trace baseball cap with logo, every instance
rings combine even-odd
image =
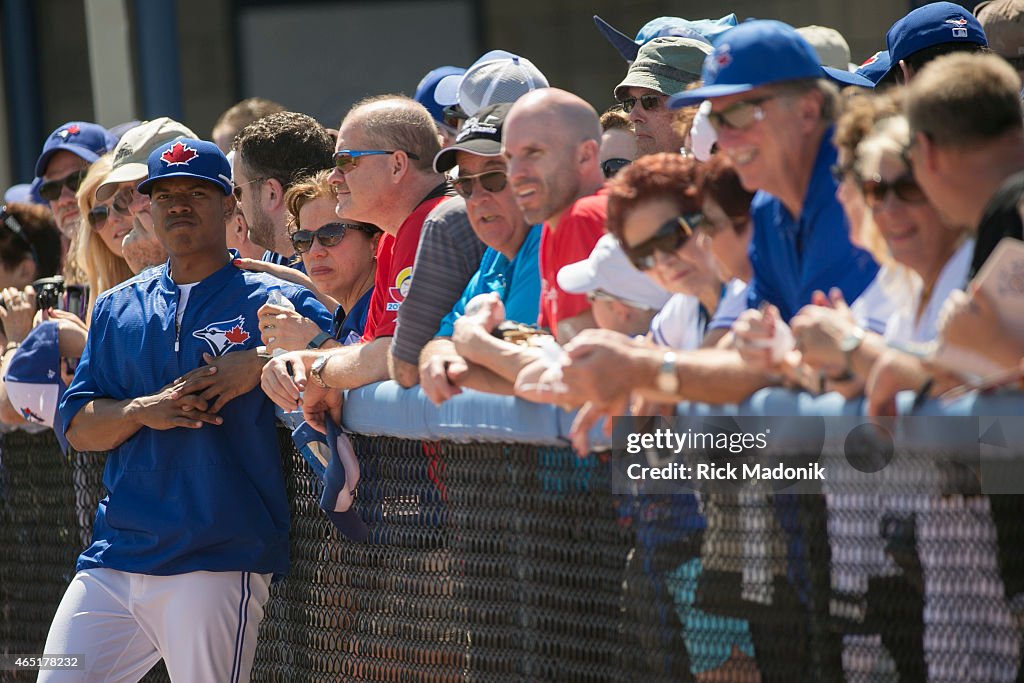
[[[877,85],[890,71],[891,64],[890,55],[887,49],[876,53],[863,62],[855,73],[868,79]]]
[[[35,175],[39,177],[43,176],[47,165],[52,156],[60,151],[67,151],[72,153],[91,164],[115,146],[117,140],[103,127],[94,123],[78,121],[72,121],[62,125],[52,132],[45,142],[41,153],[35,165]]]
[[[434,171],[441,173],[451,170],[456,164],[456,152],[465,151],[484,157],[497,157],[502,155],[501,141],[503,124],[512,105],[505,103],[484,107],[475,115],[464,122],[454,144],[441,150],[434,158]]]
[[[640,47],[635,61],[631,64],[623,81],[614,88],[614,97],[620,100],[626,96],[626,88],[631,87],[640,87],[647,88],[666,95],[671,95],[685,89],[687,85],[699,79],[703,62],[712,49],[711,45],[705,41],[681,37],[659,37],[651,40]]]
[[[10,402],[19,413],[28,422],[53,428],[63,452],[67,451],[67,443],[64,433],[63,422],[57,408],[66,388],[60,374],[59,328],[57,321],[49,320],[41,323],[30,331],[10,361],[4,380]]]
[[[322,434],[304,421],[292,433],[293,442],[314,473],[324,486],[320,499],[320,506],[337,529],[351,540],[365,541],[369,534],[368,527],[358,513],[352,506],[360,476],[360,464],[348,437],[328,416],[326,420],[327,435]]]
[[[1024,0],[986,0],[975,7],[974,13],[983,29],[991,49],[997,54],[1009,60],[1015,60],[1014,65],[1019,69],[1024,61]]]
[[[138,193],[149,194],[154,183],[161,179],[180,177],[190,177],[208,181],[216,185],[227,195],[232,194],[232,181],[231,166],[223,152],[212,142],[188,138],[182,138],[164,144],[153,151],[148,158],[148,178],[138,185]]]
[[[975,16],[961,6],[950,2],[935,2],[915,9],[894,23],[887,33],[886,37],[892,65],[897,65],[900,61],[917,52],[936,45],[955,42],[972,43],[987,47],[988,42],[984,31]]]
[[[114,149],[113,167],[111,172],[98,187],[95,194],[97,200],[104,201],[113,195],[117,185],[124,182],[143,180],[147,173],[147,161],[152,151],[167,142],[180,138],[196,138],[196,134],[184,125],[167,117],[161,117],[142,124],[124,133]]]
[[[669,101],[669,107],[677,108],[695,104],[705,99],[744,93],[762,86],[792,80],[830,78],[846,84],[873,87],[872,81],[843,70],[822,66],[814,49],[794,28],[782,22],[773,20],[751,20],[743,23],[719,36],[712,51],[704,61],[702,72],[704,86],[674,95]]]
[[[438,102],[446,105],[457,104],[467,116],[474,116],[483,108],[493,104],[513,103],[528,92],[549,86],[548,81],[542,72],[526,58],[500,50],[496,50],[487,53],[479,59],[461,76],[448,76],[440,82],[435,90],[435,97]]]
[[[737,25],[737,18],[734,13],[718,19],[687,20],[677,17],[659,17],[650,21],[639,30],[635,39],[631,39],[625,34],[613,27],[607,22],[595,14],[593,18],[595,25],[625,60],[629,62],[636,60],[640,47],[654,38],[663,37],[682,37],[710,43],[721,33]]]
[[[648,310],[660,310],[672,295],[659,287],[646,274],[634,269],[614,235],[606,234],[599,239],[587,259],[562,267],[557,274],[558,285],[568,293],[583,294],[600,290],[629,305]]]

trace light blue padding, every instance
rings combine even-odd
[[[393,382],[381,382],[347,392],[343,422],[348,431],[365,434],[395,436],[400,438],[430,440],[513,442],[557,446],[567,446],[574,414],[550,405],[537,404],[507,396],[500,396],[467,390],[446,402],[440,407],[434,406],[418,388],[406,390]],[[857,416],[863,414],[863,400],[846,401],[835,392],[819,396],[778,388],[769,388],[758,391],[742,404],[715,405],[696,403],[679,403],[676,414],[684,416],[727,415],[750,416]],[[914,413],[919,415],[980,416],[1019,416],[1024,413],[1024,398],[1019,392],[986,396],[969,396],[945,406],[934,401],[927,402]],[[603,423],[599,423],[590,431],[590,443],[594,449],[610,448],[610,439],[603,434]],[[908,415],[915,395],[911,392],[904,392],[897,398],[901,414]]]
[[[749,657],[754,658],[754,648],[748,622],[744,620],[710,614],[694,607],[699,578],[702,572],[702,560],[694,557],[665,575],[665,581],[674,601],[678,618],[682,626],[682,636],[689,654],[691,672],[697,674],[718,668],[729,660],[734,645]]]

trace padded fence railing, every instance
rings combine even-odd
[[[576,457],[565,445],[566,418],[554,410],[504,399],[462,395],[437,412],[418,394],[385,383],[350,394],[345,415],[363,469],[356,507],[372,532],[363,544],[340,537],[317,507],[319,487],[283,429],[281,439],[292,514],[291,572],[273,587],[257,650],[253,681],[1011,681],[1018,680],[1024,595],[1024,496],[900,492],[899,481],[920,481],[918,469],[932,466],[929,452],[908,453],[896,461],[886,492],[853,483],[814,495],[775,495],[749,492],[650,496],[613,495],[611,456]],[[0,471],[0,653],[41,653],[47,629],[86,538],[102,485],[103,455],[63,457],[52,434],[5,433]],[[767,391],[740,408],[685,407],[683,413],[850,414],[857,407]],[[958,404],[944,412],[1021,416],[1024,400],[1018,397],[993,404]],[[1010,459],[1024,459],[1024,441],[1010,437],[1005,448]],[[0,671],[0,681],[34,680],[34,672]],[[145,680],[167,680],[161,668]]]

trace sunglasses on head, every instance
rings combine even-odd
[[[346,150],[337,151],[333,156],[336,168],[342,173],[346,173],[357,167],[359,158],[366,156],[385,155],[392,155],[402,150]],[[419,159],[418,155],[406,151],[405,153],[410,159],[417,160]]]
[[[646,112],[656,110],[662,106],[663,100],[666,96],[657,94],[647,94],[639,97],[627,97],[623,98],[619,101],[624,112],[629,114],[636,105],[638,101]]]
[[[774,98],[775,95],[737,102],[718,112],[714,111],[709,112],[708,119],[715,131],[719,131],[723,128],[728,128],[734,130],[743,130],[764,119],[765,115],[764,109],[759,105]]]
[[[605,178],[611,178],[617,174],[621,169],[631,164],[631,160],[623,158],[610,158],[600,163]]]
[[[365,226],[355,223],[334,222],[326,224],[314,231],[302,229],[297,230],[290,235],[292,245],[296,253],[302,254],[310,251],[315,238],[324,248],[334,247],[343,240],[348,229],[352,229],[369,233]]]
[[[634,267],[641,271],[648,271],[656,265],[656,252],[672,254],[681,249],[692,235],[695,229],[705,220],[702,213],[696,212],[669,219],[648,239],[636,245],[630,246],[623,245],[623,250]]]
[[[506,171],[500,170],[494,170],[474,175],[460,176],[452,181],[452,185],[457,193],[464,198],[468,199],[473,196],[475,182],[478,182],[481,187],[486,191],[490,193],[495,193],[503,191],[507,184],[507,175]]]
[[[861,187],[866,205],[871,209],[875,209],[882,205],[890,193],[903,202],[915,204],[927,200],[912,174],[908,173],[892,181],[884,181],[877,177],[863,182]]]
[[[66,187],[74,194],[78,189],[87,172],[86,170],[81,170],[72,173],[60,179],[45,181],[41,183],[38,189],[39,195],[48,201],[56,201],[61,195],[63,188]]]

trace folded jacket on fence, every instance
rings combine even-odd
[[[313,472],[324,485],[320,501],[320,507],[339,531],[353,541],[364,541],[368,536],[368,528],[352,505],[360,476],[359,463],[348,436],[330,419],[326,419],[328,433],[326,437],[304,422],[291,433],[294,443]]]

